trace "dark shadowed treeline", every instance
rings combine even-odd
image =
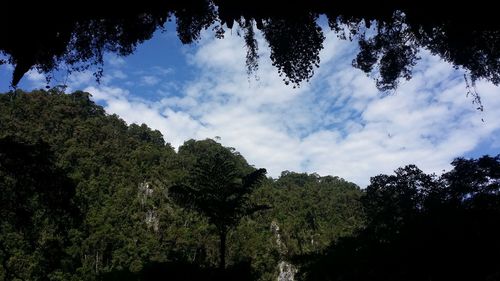
[[[0,275],[3,280],[25,280],[29,276],[45,276],[49,278],[58,279],[59,269],[71,263],[71,255],[68,251],[72,244],[69,240],[70,230],[79,223],[80,216],[74,201],[75,185],[60,168],[55,165],[53,156],[48,145],[42,142],[27,144],[21,143],[10,137],[0,139],[0,184],[1,188],[0,197],[0,260],[2,264]]]
[[[500,279],[500,188],[500,156],[492,157],[485,156],[476,160],[458,159],[452,162],[453,169],[439,177],[425,174],[415,166],[409,166],[396,170],[394,175],[381,175],[373,177],[361,201],[365,210],[367,221],[366,227],[354,236],[337,240],[322,254],[307,256],[300,259],[303,264],[301,275],[304,280],[423,280],[464,280],[491,281]]]
[[[284,172],[279,179],[259,178],[258,185],[249,185],[260,171],[247,163],[241,154],[212,140],[188,141],[176,151],[164,142],[162,134],[143,125],[128,125],[115,115],[108,115],[83,92],[65,94],[54,90],[28,92],[16,91],[0,95],[0,276],[1,280],[275,280],[278,274],[278,263],[294,256],[319,252],[338,238],[348,236],[363,225],[364,219],[360,201],[362,191],[355,185],[335,177]],[[175,186],[192,187],[204,196],[220,196],[216,191],[220,184],[206,189],[199,177],[215,178],[207,170],[213,155],[224,155],[221,159],[234,172],[214,173],[229,185],[227,201],[234,203],[232,216],[221,217],[191,204],[192,200],[177,200],[171,188]],[[219,270],[221,246],[218,226],[220,218],[226,225],[225,270]],[[242,186],[241,196],[232,191]],[[214,201],[198,200],[198,205]],[[251,192],[247,191],[244,186],[252,186]]]

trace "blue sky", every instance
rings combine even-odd
[[[265,42],[259,40],[261,56],[260,68],[255,77],[248,77],[245,68],[245,52],[243,39],[237,35],[236,28],[227,31],[225,40],[216,40],[210,31],[205,32],[197,44],[190,46],[181,45],[172,27],[164,33],[157,33],[153,39],[142,44],[132,56],[121,58],[107,55],[104,70],[104,76],[100,84],[96,83],[91,71],[72,74],[57,73],[52,85],[67,83],[70,91],[79,89],[90,92],[96,102],[102,105],[109,114],[117,114],[128,123],[144,123],[164,134],[166,141],[177,147],[190,138],[199,139],[219,137],[222,144],[237,148],[253,166],[267,168],[270,176],[276,177],[284,170],[336,175],[365,187],[371,176],[390,172],[403,165],[414,163],[426,172],[440,173],[449,169],[451,160],[457,156],[476,157],[486,154],[498,154],[500,150],[500,88],[480,80],[476,86],[483,100],[484,112],[477,111],[471,97],[467,97],[463,71],[454,69],[448,64],[422,50],[412,80],[402,82],[395,93],[387,94],[377,92],[374,80],[351,66],[357,48],[356,44],[338,39],[334,34],[326,32],[327,39],[321,55],[321,64],[312,80],[297,89],[285,85],[270,62]],[[20,88],[27,90],[46,87],[44,76],[32,70],[21,81]],[[12,67],[0,66],[0,91],[8,91]]]

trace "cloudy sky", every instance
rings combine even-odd
[[[269,54],[265,42],[259,41],[261,55],[260,68],[255,77],[246,75],[244,42],[235,29],[227,31],[224,40],[216,39],[207,31],[197,45],[182,46],[171,28],[168,32],[158,34],[151,40],[140,46],[134,55],[123,58],[108,56],[104,68],[105,74],[100,84],[96,83],[91,71],[69,75],[58,73],[51,85],[68,83],[70,91],[80,89],[90,92],[96,102],[102,105],[108,113],[118,115],[128,123],[143,123],[162,132],[166,141],[177,147],[189,139],[219,138],[223,145],[237,148],[253,166],[267,168],[269,176],[277,177],[284,170],[340,176],[363,187],[367,185],[370,177],[382,173],[389,173],[403,165],[414,163],[426,172],[440,173],[450,168],[449,163],[457,156],[473,157],[500,153],[500,88],[480,80],[476,85],[484,106],[484,112],[476,110],[472,97],[468,97],[462,70],[454,70],[451,66],[423,50],[412,80],[403,82],[396,92],[388,94],[377,92],[373,79],[350,65],[357,51],[357,44],[340,40],[333,34],[328,34],[324,49],[321,53],[321,64],[311,81],[296,89],[284,84],[269,60]],[[23,80],[20,87],[26,90],[46,87],[44,76],[32,71]],[[0,68],[0,89],[7,92],[12,69],[9,65]]]

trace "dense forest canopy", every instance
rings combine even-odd
[[[105,5],[97,2],[76,2],[71,5],[63,5],[54,1],[29,3],[28,8],[24,2],[8,0],[3,9],[5,15],[0,18],[0,51],[8,58],[1,62],[15,65],[11,85],[16,86],[25,73],[32,68],[49,75],[51,71],[65,64],[74,71],[80,71],[96,64],[98,68],[95,74],[99,78],[102,73],[103,56],[107,51],[123,57],[133,53],[137,45],[151,38],[155,31],[163,28],[168,20],[175,19],[178,38],[185,44],[196,42],[202,30],[213,28],[217,38],[224,38],[224,27],[241,29],[247,48],[246,63],[249,73],[258,68],[258,45],[255,37],[256,32],[261,32],[271,51],[271,59],[286,83],[297,85],[311,78],[320,61],[319,52],[323,48],[324,34],[317,20],[322,15],[327,16],[329,28],[337,32],[340,37],[356,41],[359,45],[359,52],[352,64],[367,73],[375,74],[377,87],[382,91],[396,88],[400,79],[410,79],[420,48],[426,49],[458,68],[463,68],[468,72],[472,83],[478,79],[486,79],[497,85],[500,81],[500,27],[495,9],[486,1],[477,1],[472,4],[460,5],[439,5],[432,1],[373,1],[362,3],[347,1],[261,1],[194,0],[158,1],[141,1],[128,4]]]
[[[245,187],[252,181],[248,176],[264,173],[250,165],[235,149],[224,147],[214,140],[186,141],[177,151],[164,142],[162,134],[143,125],[127,124],[115,115],[108,115],[83,92],[67,94],[54,90],[27,93],[19,90],[0,95],[0,258],[0,280],[155,280],[156,275],[168,276],[172,280],[219,280],[216,269],[219,262],[219,237],[213,220],[198,208],[191,208],[174,200],[170,189],[175,186],[203,187],[198,176],[205,174],[200,167],[213,164],[207,156],[214,154],[224,155],[236,172],[235,182],[230,181],[230,187]],[[232,229],[227,233],[226,262],[229,280],[275,280],[279,272],[278,263],[297,255],[318,252],[340,237],[347,236],[362,227],[364,220],[360,200],[362,193],[359,187],[340,178],[285,172],[277,179],[256,177],[261,181],[250,193],[246,188],[240,197],[233,197],[230,189],[228,198],[242,207],[224,222]],[[209,197],[219,197],[210,187],[204,194]],[[247,212],[258,206],[267,206],[263,212]]]
[[[291,263],[298,268],[298,280],[498,280],[500,257],[500,156],[485,156],[478,159],[459,158],[452,162],[453,169],[439,176],[424,173],[414,165],[398,168],[393,175],[379,175],[371,178],[371,184],[364,190],[338,177],[285,171],[276,179],[262,177],[266,170],[253,168],[234,148],[224,147],[212,139],[186,141],[177,152],[165,142],[160,132],[151,130],[145,125],[127,124],[115,115],[108,115],[83,92],[67,94],[54,90],[29,92],[16,91],[0,95],[0,275],[0,280],[161,280],[167,277],[172,280],[275,280],[287,267],[292,274],[295,270],[282,264]],[[220,228],[227,230],[224,245],[219,240]],[[225,254],[222,260],[228,267],[221,271],[216,268],[221,262],[220,252]],[[187,192],[174,189],[188,186]]]
[[[453,169],[439,176],[425,173],[413,164],[397,169],[393,175],[375,175],[365,190],[338,177],[285,171],[276,179],[264,177],[265,170],[253,167],[233,148],[225,147],[211,139],[186,141],[176,152],[163,138],[162,134],[143,125],[127,124],[115,115],[109,115],[91,100],[89,94],[80,91],[69,94],[54,89],[27,93],[19,90],[0,95],[0,274],[0,280],[215,280],[274,280],[297,273],[298,280],[469,280],[490,281],[499,279],[500,243],[500,155],[469,159],[458,158],[452,162]]]
[[[321,255],[310,255],[302,259],[304,263],[301,274],[303,280],[344,280],[444,280],[499,280],[500,276],[500,238],[500,155],[495,157],[485,156],[478,159],[468,159],[458,158],[452,162],[453,169],[439,177],[426,174],[413,165],[397,169],[394,175],[380,175],[372,178],[361,200],[367,217],[366,226],[354,236],[343,238],[335,242]]]

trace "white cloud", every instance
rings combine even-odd
[[[228,33],[224,40],[202,39],[197,50],[186,55],[191,66],[199,70],[199,77],[183,86],[170,87],[165,92],[168,96],[156,102],[140,100],[122,89],[109,86],[86,88],[97,100],[105,101],[107,112],[118,114],[128,122],[145,123],[163,133],[167,141],[178,147],[187,139],[220,136],[222,144],[237,148],[255,167],[265,167],[274,178],[283,170],[303,171],[337,175],[365,187],[370,177],[380,173],[389,173],[403,165],[414,163],[427,172],[440,172],[448,167],[452,159],[473,149],[485,138],[500,130],[500,120],[498,88],[485,82],[479,82],[477,88],[481,95],[485,108],[484,112],[475,111],[471,98],[465,97],[466,89],[461,73],[424,51],[421,55],[423,59],[416,67],[413,79],[402,84],[395,94],[384,96],[377,92],[373,80],[349,64],[354,57],[353,43],[340,41],[332,34],[328,34],[325,47],[321,54],[322,64],[311,81],[297,90],[285,85],[269,61],[267,50],[262,50],[258,80],[249,79],[245,71],[245,50],[242,38]],[[141,81],[150,86],[158,84],[160,79],[155,76],[142,76]],[[261,40],[259,46],[266,46]],[[172,90],[176,95],[168,95]]]
[[[153,86],[159,83],[160,81],[161,80],[157,77],[152,75],[146,75],[141,77],[141,82],[149,86]]]
[[[77,72],[73,72],[68,78],[67,85],[71,88],[77,89],[89,84],[92,84],[95,80],[96,79],[92,71],[88,70],[84,70],[86,71]]]
[[[39,72],[35,69],[30,69],[25,75],[26,78],[29,82],[31,87],[36,88],[42,88],[46,86],[47,85],[46,76],[42,73]]]
[[[94,100],[97,101],[104,101],[108,103],[109,104],[117,100],[124,100],[128,102],[127,97],[130,93],[128,91],[118,87],[114,87],[104,86],[102,85],[98,87],[92,86],[90,86],[84,89],[83,91],[91,93]]]
[[[156,66],[152,67],[152,72],[153,72],[158,75],[166,76],[174,73],[175,72],[173,68],[167,67]]]
[[[120,70],[114,70],[111,72],[111,76],[114,78],[119,79],[125,79],[129,76],[127,75],[122,71]]]
[[[107,59],[107,61],[111,66],[116,67],[121,67],[125,65],[126,63],[124,59],[115,55],[110,55]]]

